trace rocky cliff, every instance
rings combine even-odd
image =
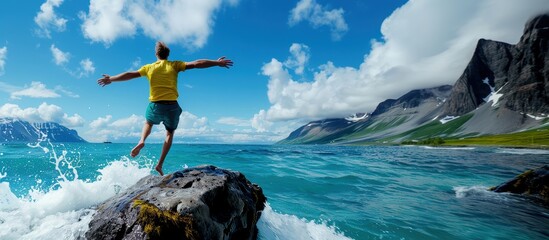
[[[223,239],[256,239],[257,235],[256,224],[264,207],[266,199],[260,187],[249,182],[243,174],[218,168],[214,166],[199,166],[170,174],[163,177],[150,175],[144,178],[124,192],[108,200],[97,207],[97,212],[90,223],[86,238],[106,240],[111,239]]]
[[[503,96],[500,100],[506,108],[514,111],[536,115],[549,113],[549,57],[548,53],[549,47],[549,13],[534,18],[527,23],[520,41],[515,45],[483,39],[479,40],[476,49],[470,62],[462,75],[455,84],[452,93],[445,106],[445,115],[460,116],[474,110],[485,102],[485,98],[491,93],[491,87]]]

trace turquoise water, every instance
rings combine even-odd
[[[367,147],[318,146],[236,145],[196,145],[174,144],[163,169],[167,173],[197,165],[210,164],[244,173],[249,180],[260,185],[268,199],[268,204],[258,224],[261,239],[549,239],[549,209],[534,200],[510,194],[498,194],[486,191],[488,187],[497,185],[510,179],[527,169],[536,168],[549,163],[549,151],[490,148]],[[161,149],[160,144],[148,144],[137,158],[128,159],[133,144],[50,144],[42,142],[34,145],[0,145],[0,239],[76,239],[83,235],[94,212],[92,207],[130,186],[142,177],[152,173],[151,169]]]

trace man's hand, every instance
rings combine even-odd
[[[97,82],[99,85],[103,87],[112,83],[111,79],[110,81],[110,76],[106,74],[103,74],[103,78],[98,79]]]
[[[225,56],[221,57],[217,60],[219,66],[221,67],[230,68],[232,65],[233,67],[233,61],[229,59],[225,59]]]

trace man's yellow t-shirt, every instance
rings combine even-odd
[[[177,61],[159,60],[157,62],[145,65],[141,67],[138,71],[141,76],[147,76],[149,81],[150,89],[150,95],[149,99],[151,102],[164,101],[176,101],[178,97],[177,83],[178,73],[186,69],[186,63],[181,61]]]

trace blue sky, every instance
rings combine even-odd
[[[148,100],[148,85],[145,77],[100,88],[95,81],[103,74],[118,74],[155,61],[154,45],[157,40],[165,41],[171,48],[170,60],[190,61],[202,58],[215,59],[223,55],[235,62],[232,69],[216,68],[191,70],[179,74],[180,103],[184,109],[175,142],[254,143],[270,143],[284,138],[293,130],[309,121],[334,117],[346,117],[358,112],[371,112],[379,102],[389,98],[396,98],[411,90],[454,83],[463,71],[480,37],[515,44],[520,38],[525,22],[534,15],[549,11],[547,0],[468,0],[450,1],[428,0],[291,0],[278,1],[248,0],[125,0],[121,1],[101,0],[34,0],[26,1],[4,0],[0,14],[0,117],[11,117],[35,122],[54,121],[76,130],[88,141],[136,142],[139,137]],[[150,138],[151,143],[162,141],[164,134],[163,127],[156,127]]]

